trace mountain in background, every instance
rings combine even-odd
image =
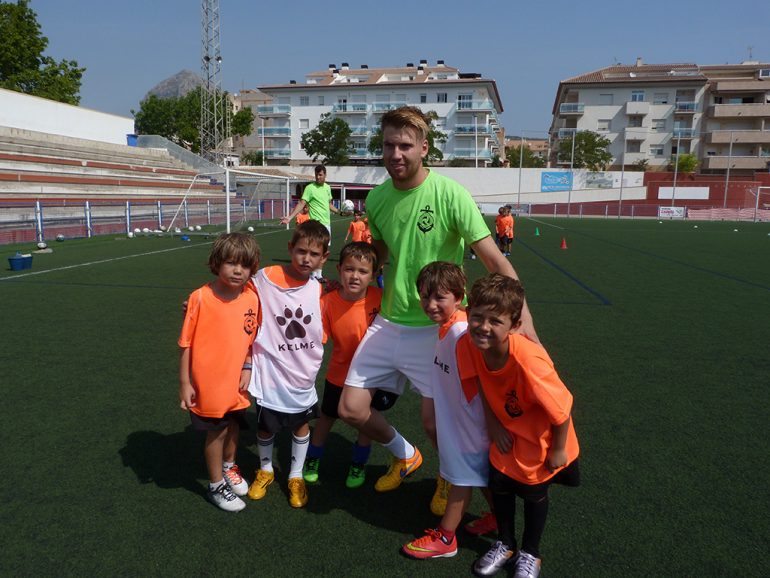
[[[203,85],[203,79],[197,74],[189,70],[183,70],[160,82],[145,95],[145,99],[152,95],[162,98],[177,98],[182,97],[199,86]]]

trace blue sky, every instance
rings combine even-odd
[[[331,0],[327,2],[220,0],[224,89],[233,92],[262,85],[304,80],[305,74],[345,61],[356,67],[364,62],[371,67],[401,65],[424,58],[433,64],[439,58],[465,72],[476,72],[497,81],[505,111],[501,118],[508,134],[548,130],[557,85],[562,79],[618,62],[631,64],[640,55],[646,63],[694,62],[700,64],[738,63],[748,59],[751,45],[754,60],[770,62],[770,0],[740,0],[719,3],[684,1],[561,0],[520,2],[515,0],[378,2]],[[49,42],[47,54],[57,59],[72,59],[87,68],[81,91],[81,106],[128,116],[153,85],[185,68],[200,73],[201,39],[201,3],[197,0],[112,1],[98,0],[31,0],[31,5]]]

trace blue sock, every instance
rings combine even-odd
[[[371,451],[371,445],[367,446],[361,446],[356,443],[353,447],[353,457],[352,459],[353,463],[366,464],[369,458]]]
[[[307,458],[314,459],[319,459],[323,456],[324,450],[324,446],[316,446],[311,443],[309,446],[307,453]]]

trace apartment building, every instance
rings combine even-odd
[[[365,64],[353,69],[348,63],[330,64],[327,69],[309,73],[304,82],[259,86],[259,91],[273,99],[269,104],[249,103],[256,116],[255,129],[257,139],[244,139],[261,150],[263,139],[266,158],[270,161],[283,161],[293,165],[310,164],[311,160],[302,148],[301,136],[316,127],[324,114],[329,113],[346,121],[351,129],[351,164],[377,164],[382,156],[368,152],[369,141],[378,128],[382,113],[403,105],[414,105],[426,112],[435,111],[439,118],[433,125],[447,136],[446,143],[435,143],[444,155],[444,163],[456,158],[471,166],[483,166],[497,156],[503,157],[504,133],[497,118],[503,109],[495,81],[483,78],[478,73],[465,73],[438,60],[433,66],[424,59],[417,64],[407,63],[405,67],[371,68]]]
[[[717,173],[732,170],[747,172],[766,169],[770,160],[770,64],[751,61],[735,65],[647,64],[638,59],[634,65],[615,65],[560,81],[552,112],[551,137],[555,152],[560,139],[569,138],[577,131],[588,130],[600,133],[611,141],[610,152],[614,159],[612,168],[628,167],[645,160],[650,169],[664,169],[676,154],[693,153],[699,158],[701,173]],[[552,161],[562,165],[569,164],[569,159],[556,160],[554,153]]]

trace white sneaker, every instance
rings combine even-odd
[[[538,578],[541,567],[541,560],[530,554],[522,550],[521,550],[515,564],[514,578]]]
[[[231,490],[227,483],[222,483],[217,488],[208,490],[206,496],[209,501],[224,511],[237,512],[245,508],[245,503],[237,496]]]
[[[248,483],[243,479],[238,466],[234,464],[233,466],[223,471],[223,477],[226,483],[237,496],[245,496],[248,491]]]
[[[472,568],[472,572],[477,576],[491,576],[495,574],[515,558],[514,552],[507,546],[500,541],[496,541],[493,545],[484,555],[475,562]]]

